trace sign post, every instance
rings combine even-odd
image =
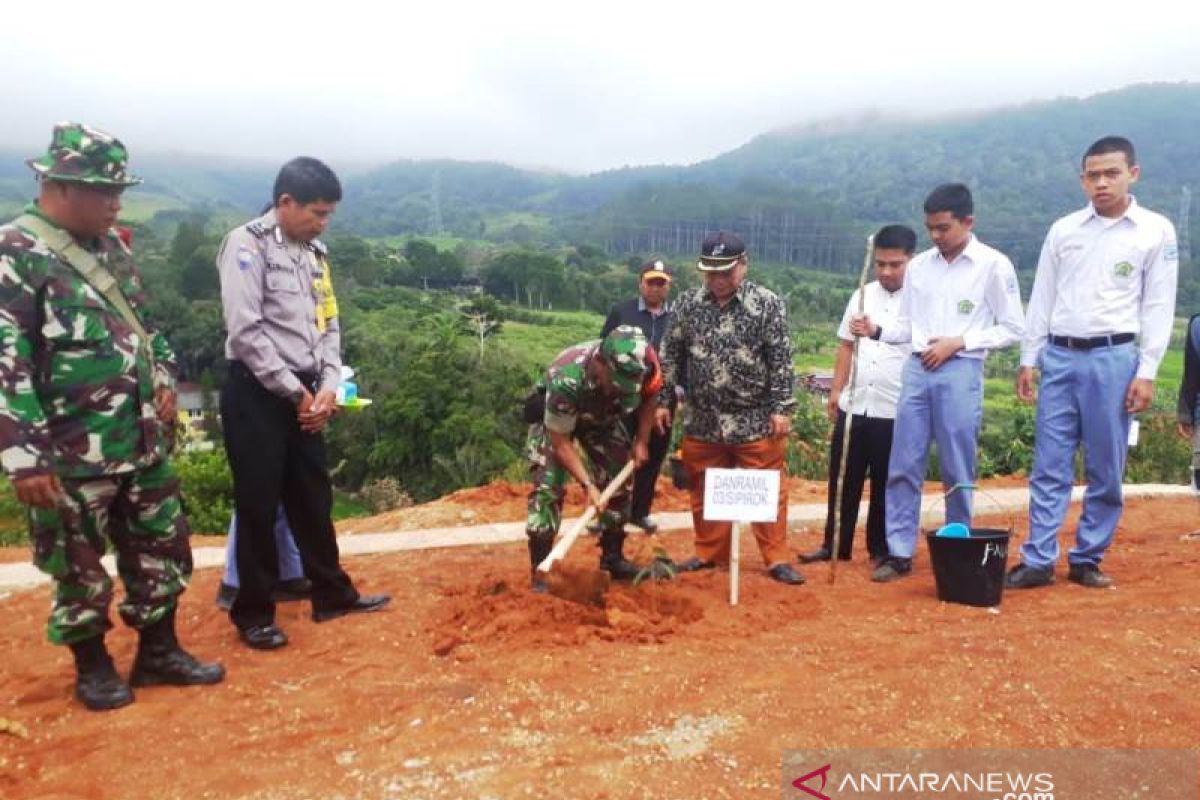
[[[776,470],[729,469],[709,468],[704,472],[704,519],[708,521],[731,521],[730,578],[730,606],[738,605],[740,558],[740,537],[739,522],[773,522],[777,520],[780,485],[780,472]]]

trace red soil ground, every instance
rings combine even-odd
[[[8,622],[0,631],[0,798],[190,798],[778,798],[783,749],[810,747],[1199,747],[1200,738],[1200,603],[1196,590],[1200,540],[1185,537],[1200,521],[1196,503],[1172,500],[1131,501],[1105,567],[1120,582],[1116,590],[1088,590],[1063,581],[1050,588],[1007,595],[993,610],[938,603],[923,547],[913,577],[887,586],[871,585],[863,558],[840,568],[833,586],[826,567],[807,567],[808,585],[787,588],[765,578],[750,536],[743,539],[742,605],[727,606],[727,572],[682,575],[675,583],[613,589],[603,610],[529,594],[523,544],[385,554],[348,559],[347,566],[363,589],[394,594],[388,611],[315,625],[303,603],[280,606],[279,621],[292,638],[289,647],[268,654],[246,650],[212,602],[219,574],[200,570],[181,605],[181,637],[198,656],[224,661],[230,676],[217,688],[145,688],[130,708],[95,715],[72,702],[70,654],[43,641],[46,588],[14,593],[0,601]],[[521,518],[521,491],[495,485],[439,501],[488,522],[496,499],[504,520]],[[686,531],[650,539],[635,535],[630,549],[646,556],[657,543],[679,558],[690,552]],[[128,669],[136,639],[120,626],[108,639],[121,669]],[[586,540],[567,559],[573,566],[595,565],[594,540]],[[797,551],[818,543],[814,532],[791,537]],[[823,490],[809,486],[794,501],[820,500]],[[682,509],[677,497],[659,507]]]

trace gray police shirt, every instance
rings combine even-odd
[[[226,331],[225,356],[243,363],[269,391],[298,403],[305,388],[293,372],[319,374],[319,389],[335,390],[341,376],[340,335],[337,317],[327,320],[321,332],[317,317],[323,271],[317,255],[325,250],[320,241],[302,242],[291,240],[283,233],[272,210],[262,216],[229,232],[222,243],[217,256]]]

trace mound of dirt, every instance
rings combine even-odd
[[[524,584],[514,586],[509,579],[489,575],[471,587],[443,589],[442,611],[429,629],[432,651],[439,656],[449,655],[466,643],[485,649],[535,649],[551,646],[575,646],[591,639],[614,642],[661,643],[684,627],[703,618],[703,608],[685,589],[671,582],[644,581],[637,586],[613,585],[604,597],[604,605],[598,606],[533,592]]]

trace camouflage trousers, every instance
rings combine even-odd
[[[109,610],[113,597],[113,582],[100,560],[110,544],[115,551],[117,569],[125,588],[125,597],[119,605],[120,616],[127,625],[138,629],[158,621],[175,606],[178,595],[185,589],[192,573],[189,527],[181,507],[178,480],[165,460],[153,466],[121,475],[83,480],[62,480],[66,496],[56,509],[30,508],[29,519],[34,565],[54,578],[54,595],[47,627],[48,640],[56,644],[68,644],[100,635],[110,629]]]
[[[530,539],[553,539],[560,528],[566,483],[572,478],[554,457],[552,443],[542,424],[531,425],[526,447],[533,487],[528,497],[526,533]],[[590,464],[590,473],[596,486],[602,490],[631,457],[631,443],[627,432],[618,419],[611,426],[578,428],[574,435]],[[628,482],[615,492],[599,520],[604,531],[622,531],[629,514],[631,492]]]

